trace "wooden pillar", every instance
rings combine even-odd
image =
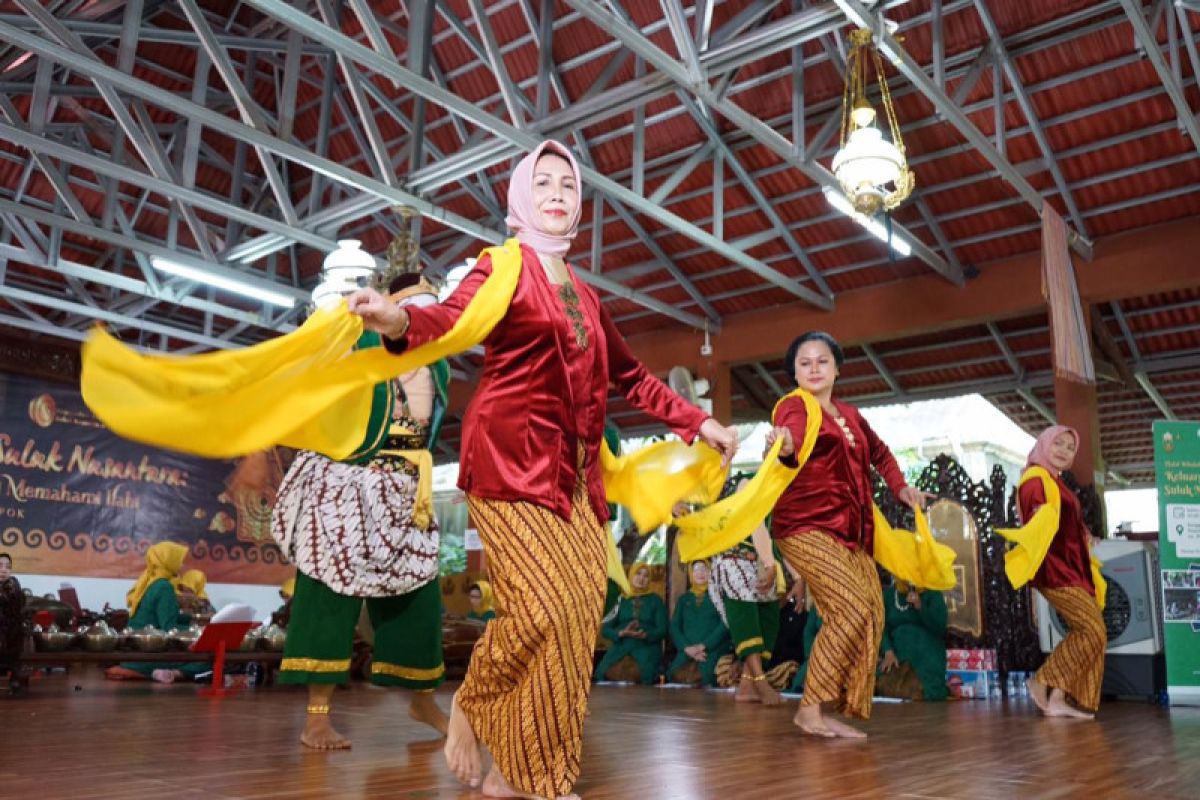
[[[1059,423],[1073,428],[1079,433],[1080,441],[1073,472],[1080,485],[1095,484],[1098,490],[1103,487],[1105,468],[1100,448],[1097,395],[1096,386],[1055,378],[1055,397],[1056,415]]]

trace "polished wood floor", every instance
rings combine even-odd
[[[1200,709],[1167,709],[1136,703],[1106,703],[1095,723],[1038,719],[1027,702],[972,701],[938,704],[877,705],[864,742],[811,740],[800,737],[789,723],[795,703],[776,709],[736,705],[730,695],[692,690],[602,687],[596,690],[586,736],[584,771],[578,789],[586,800],[625,798],[679,799],[850,798],[1193,798],[1200,797]],[[221,701],[199,697],[195,687],[105,683],[91,673],[53,676],[37,681],[26,699],[0,698],[0,797],[39,800],[190,800],[230,798],[400,798],[405,800],[480,797],[457,786],[442,764],[439,741],[405,715],[405,694],[360,685],[336,694],[335,721],[355,742],[352,751],[316,754],[298,746],[304,695],[285,686],[254,690]],[[449,689],[439,692],[439,701],[448,709]]]

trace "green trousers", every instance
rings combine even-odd
[[[780,624],[780,610],[777,602],[754,603],[754,602],[725,599],[724,601],[728,625],[733,643],[735,656],[743,661],[747,656],[759,653],[764,663],[769,660],[778,635]]]
[[[279,683],[308,684],[339,684],[348,681],[355,629],[364,601],[375,633],[370,682],[375,684],[421,690],[433,689],[443,681],[441,601],[438,581],[433,581],[405,595],[380,598],[362,598],[338,594],[319,581],[298,572],[283,659],[278,676]]]

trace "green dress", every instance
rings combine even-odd
[[[805,661],[797,671],[788,690],[798,692],[802,691],[807,672],[808,660],[811,655],[816,637],[824,623],[815,606],[808,609],[803,634],[803,641]],[[887,640],[886,635],[881,639],[879,654],[881,656],[886,652],[885,645]]]
[[[129,621],[129,627],[134,630],[149,627],[166,632],[189,625],[191,620],[189,615],[181,613],[175,589],[169,579],[162,578],[150,584],[139,603],[136,611]],[[120,666],[140,673],[149,678],[155,670],[176,670],[192,678],[211,669],[211,664],[206,662],[153,663],[147,662],[122,662]]]
[[[667,669],[666,676],[669,681],[676,671],[692,660],[683,650],[693,644],[704,644],[706,651],[706,660],[699,663],[702,686],[713,686],[716,682],[715,670],[718,659],[733,650],[728,628],[724,624],[709,594],[705,592],[698,596],[689,590],[679,597],[670,626],[671,639],[679,652]]]
[[[465,615],[467,619],[482,621],[486,623],[491,620],[496,618],[496,612],[493,610],[489,610],[481,614],[479,614],[472,610]]]
[[[618,604],[616,616],[602,626],[602,634],[613,643],[595,670],[597,680],[605,680],[604,675],[613,666],[626,656],[632,656],[639,668],[641,684],[652,685],[657,681],[661,668],[663,640],[667,632],[667,616],[664,602],[657,594],[650,593],[634,597],[623,597]],[[627,637],[622,639],[618,634],[634,619],[639,621],[641,629],[646,635],[645,639]]]
[[[946,650],[945,641],[948,613],[943,593],[936,591],[924,591],[920,592],[921,606],[920,611],[908,604],[903,597],[898,597],[894,585],[883,589],[883,599],[885,610],[885,628],[881,644],[881,653],[893,650],[898,661],[909,663],[921,684],[925,701],[937,701],[946,699]]]

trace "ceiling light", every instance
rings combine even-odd
[[[879,221],[856,210],[845,196],[832,187],[825,186],[822,190],[828,202],[837,210],[854,220],[883,242],[889,244],[896,253],[902,257],[911,256],[912,249],[909,243],[893,234],[889,237],[888,229]]]
[[[150,260],[153,267],[161,272],[191,280],[287,309],[293,308],[296,303],[296,298],[282,291],[273,290],[258,283],[254,283],[197,266],[192,266],[159,256],[151,256]]]

